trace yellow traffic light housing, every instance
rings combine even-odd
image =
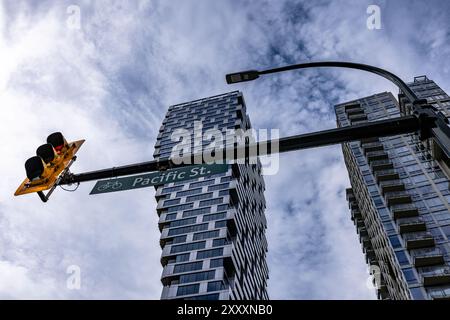
[[[85,140],[80,140],[68,143],[64,137],[59,131],[48,136],[47,143],[40,146],[36,151],[36,156],[30,158],[25,162],[25,166],[27,178],[22,183],[14,194],[15,196],[37,192],[44,202],[50,194],[50,191],[46,198],[41,191],[52,189],[51,192],[55,188],[59,177],[65,174],[68,170],[70,166],[76,158],[75,155]]]

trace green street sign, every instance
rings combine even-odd
[[[151,173],[118,178],[97,181],[90,194],[98,194],[142,188],[169,183],[187,180],[195,178],[205,177],[213,174],[226,172],[229,169],[227,164],[204,164],[200,165],[190,166]]]

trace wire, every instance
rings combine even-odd
[[[67,189],[63,187],[60,185],[59,186],[62,190],[70,192],[73,192],[77,190],[80,184],[79,181],[74,189]]]

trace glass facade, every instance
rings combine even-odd
[[[161,233],[160,243],[163,251],[161,258],[163,269],[161,280],[164,286],[161,299],[190,299],[211,300],[268,299],[267,288],[268,270],[266,260],[267,244],[265,236],[266,223],[265,214],[264,182],[261,173],[260,162],[256,164],[229,164],[227,172],[181,182],[167,184],[156,186],[157,211]],[[207,129],[218,129],[226,136],[229,130],[241,129],[245,130],[251,127],[242,94],[238,91],[176,105],[170,107],[163,122],[158,136],[154,155],[155,159],[171,157],[173,147],[180,143],[172,140],[172,133],[177,129],[185,129],[192,133],[200,132],[200,142],[199,146],[191,138],[191,150],[198,153],[211,143],[204,134]],[[202,127],[198,132],[194,127],[195,121],[201,121]]]
[[[348,170],[351,186],[347,191],[347,197],[351,211],[351,217],[356,227],[368,265],[377,282],[378,299],[450,299],[450,201],[449,180],[444,172],[445,167],[432,156],[433,148],[428,140],[422,144],[414,133],[390,137],[367,139],[342,145],[346,165]],[[395,117],[410,113],[410,107],[404,97],[400,92],[398,102],[391,93],[386,92],[335,106],[338,126],[346,126],[358,123]],[[450,97],[426,76],[420,76],[407,85],[421,98],[426,98],[429,103],[448,117],[450,116]]]

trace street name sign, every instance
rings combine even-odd
[[[160,171],[151,173],[118,178],[97,181],[90,194],[98,194],[142,188],[158,185],[188,180],[196,178],[205,177],[214,174],[226,172],[228,169],[228,164],[204,164],[200,165],[182,167],[165,171]]]

